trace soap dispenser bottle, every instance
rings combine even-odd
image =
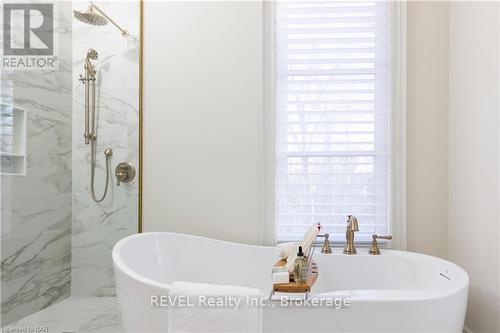
[[[297,284],[304,283],[306,282],[307,276],[307,259],[304,257],[304,253],[302,252],[302,248],[300,245],[298,251],[297,256],[294,262],[294,280]]]

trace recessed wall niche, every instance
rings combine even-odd
[[[12,105],[0,104],[0,157],[1,161],[0,168],[0,174],[5,175],[22,176],[26,175],[26,138],[27,132],[26,125],[27,111]]]

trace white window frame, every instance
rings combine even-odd
[[[407,246],[406,225],[406,35],[407,17],[406,1],[390,1],[390,29],[391,37],[390,54],[391,58],[390,71],[391,82],[390,95],[390,187],[389,199],[390,211],[390,228],[393,239],[387,246],[394,249],[406,250]],[[276,43],[276,1],[263,1],[263,52],[262,56],[263,80],[262,90],[263,102],[264,139],[265,165],[262,199],[263,243],[267,245],[276,245],[276,225],[277,221],[276,198],[276,165],[277,161],[276,148]]]

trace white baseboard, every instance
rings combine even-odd
[[[472,330],[465,325],[464,326],[463,330],[464,332],[465,333],[474,333]]]

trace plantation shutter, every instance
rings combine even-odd
[[[322,2],[300,1],[280,1],[277,5],[277,89],[276,93],[277,121],[276,145],[277,149],[277,241],[300,240],[313,222],[319,222],[334,240],[345,240],[346,216],[352,214],[358,218],[360,230],[355,239],[369,241],[372,233],[389,234],[389,68],[389,2],[331,1]]]

